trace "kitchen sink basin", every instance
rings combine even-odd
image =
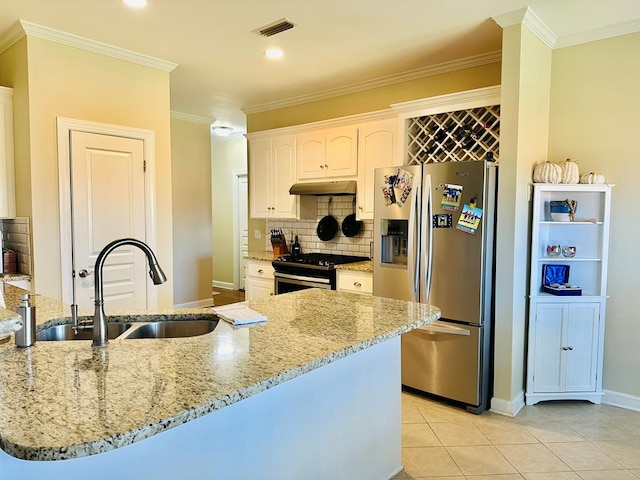
[[[92,326],[79,327],[76,335],[71,324],[62,324],[48,327],[36,333],[36,341],[52,341],[75,340],[92,340]],[[128,330],[132,324],[122,323],[107,323],[107,335],[108,339],[114,339]]]
[[[123,339],[174,338],[198,336],[214,331],[218,323],[218,319],[206,320],[189,320],[146,322],[107,322],[107,336],[108,340]],[[62,324],[48,327],[37,332],[36,341],[92,340],[92,325],[79,327],[76,335],[71,324]]]
[[[134,323],[134,327],[131,332],[125,335],[124,338],[131,339],[156,338],[173,338],[199,336],[214,331],[219,321],[217,320],[194,320],[174,321],[146,322],[138,326]]]

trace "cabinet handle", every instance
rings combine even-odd
[[[258,272],[260,274],[264,273],[263,269],[259,269]]]
[[[362,212],[363,208],[362,206],[357,207],[360,209],[358,210],[361,210]]]
[[[562,347],[562,350],[567,351],[572,351],[573,349],[573,347],[571,346],[566,346]]]
[[[328,164],[325,164],[324,167],[326,169],[330,168],[329,167]]]
[[[362,285],[361,283],[356,281],[353,285],[356,287],[361,287]]]

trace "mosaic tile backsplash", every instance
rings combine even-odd
[[[292,241],[297,234],[302,253],[312,253],[316,252],[370,257],[370,244],[373,239],[373,220],[364,220],[360,232],[354,237],[346,237],[339,228],[337,233],[331,241],[321,241],[317,235],[316,229],[320,220],[329,213],[329,199],[331,199],[331,214],[337,219],[340,228],[345,217],[354,212],[353,196],[318,196],[318,217],[314,220],[289,220],[271,219],[266,222],[267,233],[266,237],[265,250],[271,250],[269,235],[270,229],[282,229],[290,249]]]

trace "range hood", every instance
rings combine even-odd
[[[302,183],[297,183],[291,186],[289,193],[293,195],[355,195],[357,182],[353,180],[348,181],[331,181]]]

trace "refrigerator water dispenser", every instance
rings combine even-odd
[[[394,265],[406,267],[408,260],[408,220],[402,219],[381,219],[380,227],[381,263],[389,265]]]

